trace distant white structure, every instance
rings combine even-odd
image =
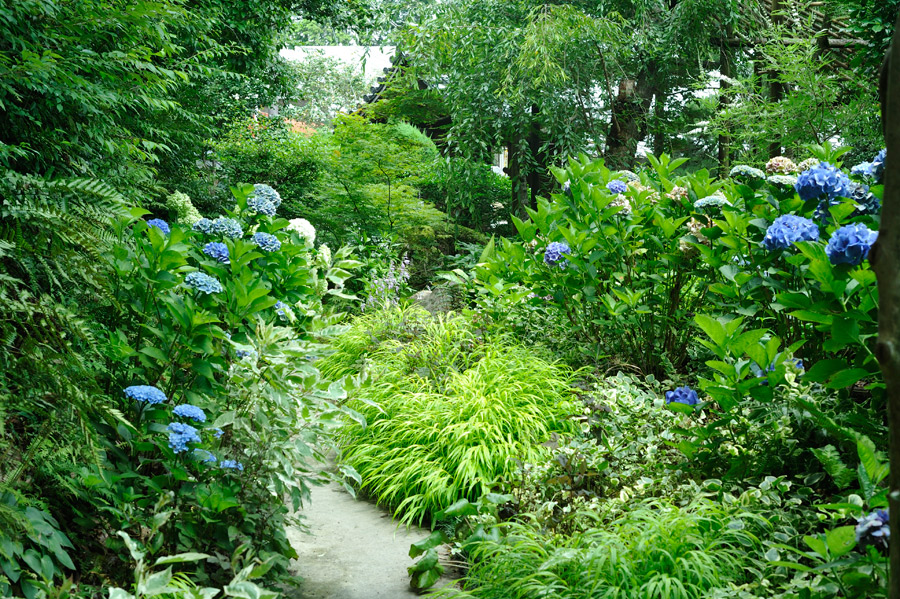
[[[371,83],[378,77],[383,75],[383,69],[392,66],[390,59],[395,53],[395,47],[391,46],[297,46],[293,48],[285,48],[280,51],[280,55],[287,60],[302,61],[307,55],[321,53],[326,56],[335,58],[348,65],[354,65],[364,69],[364,73],[367,83]]]

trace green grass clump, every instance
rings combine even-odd
[[[408,343],[416,339],[432,319],[431,315],[419,306],[414,304],[409,306],[389,308],[368,313],[355,319],[351,328],[332,342],[334,353],[317,361],[316,366],[323,376],[331,380],[336,380],[344,376],[354,374],[362,368],[369,353],[376,350],[381,344],[388,341]]]
[[[417,338],[406,342],[396,339],[386,340],[367,353],[367,365],[372,381],[349,406],[366,416],[367,428],[351,422],[341,431],[343,461],[362,474],[362,489],[383,504],[395,508],[395,516],[406,522],[419,522],[463,497],[475,501],[497,480],[509,476],[517,460],[534,462],[546,451],[541,445],[555,433],[575,432],[575,425],[569,418],[574,408],[571,389],[572,371],[536,357],[529,349],[497,340],[483,340],[476,337],[465,319],[453,316],[425,323]]]
[[[643,503],[616,521],[572,536],[549,536],[537,526],[530,523],[510,523],[502,541],[482,541],[472,552],[464,592],[448,588],[437,593],[439,597],[493,599],[553,597],[559,599],[699,599],[713,595],[717,589],[730,590],[735,585],[757,579],[759,572],[755,559],[761,555],[759,540],[749,531],[761,520],[758,516],[701,498],[682,508],[659,501]]]

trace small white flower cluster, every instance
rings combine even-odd
[[[786,175],[795,174],[798,172],[798,166],[789,158],[782,156],[777,156],[768,161],[765,168],[767,173],[771,175],[774,174]]]
[[[679,186],[675,186],[672,190],[668,191],[665,195],[669,198],[673,200],[683,200],[688,197],[688,190],[684,187]]]
[[[165,206],[176,214],[176,221],[181,224],[192,225],[202,218],[200,213],[194,206],[189,196],[181,192],[176,191],[167,197]]]
[[[701,231],[702,228],[707,228],[712,226],[710,222],[704,223],[692,217],[685,225],[689,234],[696,238],[699,243],[709,245],[709,240]],[[679,242],[679,248],[681,252],[687,256],[692,255],[696,253],[696,247],[690,243],[683,237]]]
[[[301,218],[290,219],[287,230],[295,232],[304,240],[307,247],[312,247],[314,243],[316,235],[316,231],[313,225],[308,220]]]

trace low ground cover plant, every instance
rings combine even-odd
[[[473,565],[467,575],[464,591],[446,590],[435,593],[439,597],[525,598],[554,596],[567,599],[600,597],[633,598],[659,597],[692,598],[719,596],[757,578],[763,561],[760,541],[752,530],[759,527],[758,517],[748,511],[725,506],[707,499],[698,499],[681,508],[659,500],[647,501],[633,506],[623,517],[571,535],[548,535],[540,527],[526,521],[503,525],[505,536],[500,540],[486,540],[472,550]]]

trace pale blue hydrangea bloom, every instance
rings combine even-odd
[[[220,242],[210,242],[204,246],[203,251],[206,255],[216,260],[221,263],[226,264],[230,264],[229,251],[226,245]]]
[[[244,467],[242,463],[234,460],[222,460],[220,464],[221,468],[226,469],[234,469],[239,471],[243,471]]]
[[[210,231],[215,234],[219,234],[232,239],[239,238],[244,234],[241,225],[237,220],[220,216],[211,224]]]
[[[623,193],[627,191],[627,184],[624,182],[616,179],[609,181],[606,186],[609,191],[614,194],[619,194]]]
[[[885,509],[877,509],[857,520],[857,525],[855,528],[855,537],[858,544],[861,549],[871,545],[883,550],[887,550],[890,539],[889,510]]]
[[[191,419],[198,422],[205,422],[207,418],[205,412],[200,408],[190,404],[182,404],[177,406],[173,409],[173,413],[178,416]]]
[[[222,292],[224,289],[220,282],[215,278],[200,272],[191,272],[185,278],[185,283],[187,286],[207,294],[218,293]]]
[[[252,237],[253,241],[263,250],[269,252],[273,252],[279,250],[281,246],[281,242],[273,235],[261,232],[259,233],[255,233]]]
[[[170,228],[169,224],[165,221],[159,218],[155,218],[147,221],[147,225],[150,227],[155,227],[159,229],[163,234],[168,235],[170,232]]]
[[[872,162],[871,174],[877,183],[883,182],[884,171],[886,158],[886,149],[882,149],[875,157]]]
[[[767,230],[763,243],[767,250],[786,249],[798,241],[815,241],[819,239],[819,228],[812,220],[794,215],[788,214],[777,217]]]
[[[732,168],[729,174],[731,178],[740,180],[741,181],[747,181],[755,179],[758,180],[766,180],[766,173],[760,169],[748,166],[749,165],[737,165]]]
[[[166,396],[161,390],[154,386],[144,385],[139,385],[135,386],[130,386],[124,389],[125,396],[133,400],[140,402],[145,402],[151,405],[162,403],[166,401]]]
[[[198,443],[201,441],[197,429],[192,426],[178,422],[173,422],[166,427],[169,432],[169,447],[176,453],[186,452],[188,443]]]
[[[566,261],[563,256],[570,254],[571,250],[567,243],[563,242],[551,242],[547,247],[544,256],[544,263],[550,266],[559,265],[565,265]]]
[[[200,232],[205,234],[209,234],[213,232],[214,222],[207,218],[201,218],[192,225],[192,229],[197,232]]]
[[[717,191],[711,195],[698,199],[694,204],[694,208],[701,212],[715,209],[719,209],[723,206],[731,204],[721,191]]]

